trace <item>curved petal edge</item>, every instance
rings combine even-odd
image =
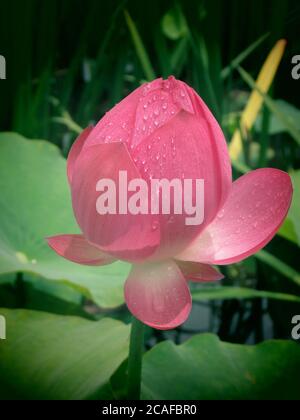
[[[70,261],[80,264],[87,265],[104,265],[109,264],[115,261],[115,259],[109,255],[104,253],[99,249],[88,242],[82,235],[78,234],[65,234],[61,235],[58,235],[46,238],[49,246],[59,255]]]
[[[251,171],[234,182],[230,195],[225,204],[211,224],[198,236],[195,241],[175,258],[186,261],[196,261],[209,264],[231,264],[246,258],[263,248],[274,236],[287,215],[291,202],[293,189],[290,177],[287,173],[277,169],[269,168],[264,168]]]
[[[154,328],[163,330],[172,329],[184,323],[189,315],[192,303],[189,289],[186,281],[180,270],[172,260],[157,263],[139,264],[134,265],[125,284],[124,294],[127,305],[132,314],[142,322]]]

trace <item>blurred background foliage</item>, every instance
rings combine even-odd
[[[128,323],[131,318],[123,303],[122,285],[129,267],[125,264],[115,265],[103,271],[80,267],[57,258],[43,243],[44,236],[61,232],[73,232],[75,226],[72,216],[64,170],[64,161],[54,147],[37,139],[44,139],[56,145],[64,157],[83,126],[95,122],[116,103],[146,80],[172,74],[190,84],[204,99],[222,126],[231,149],[235,178],[247,170],[265,166],[275,167],[291,172],[295,192],[291,210],[280,232],[264,250],[241,263],[221,268],[226,277],[221,285],[206,286],[192,285],[194,304],[192,315],[186,324],[171,332],[147,330],[147,350],[169,337],[176,345],[198,332],[213,331],[223,340],[235,343],[258,343],[268,338],[291,338],[291,317],[300,312],[300,273],[299,256],[300,234],[300,81],[291,78],[292,57],[300,53],[299,25],[300,21],[300,3],[296,0],[279,1],[197,0],[136,1],[67,0],[37,1],[2,0],[0,18],[0,52],[7,60],[7,80],[0,82],[0,130],[19,134],[1,134],[0,263],[0,306],[65,315],[75,315],[102,323],[108,316]],[[99,395],[98,390],[109,396],[113,386],[115,395],[122,395],[122,368],[107,382],[118,366],[126,357],[125,345],[120,342],[120,357],[110,365],[112,369],[100,385],[96,380],[84,394],[65,394],[84,398]],[[27,328],[28,317],[36,317],[34,312],[7,311],[12,320]],[[7,366],[4,385],[12,395],[22,392],[8,380],[12,371]],[[151,357],[155,359],[156,352],[146,359],[145,383],[151,380]],[[270,51],[274,51],[257,86],[255,81]],[[245,126],[242,121],[250,114],[253,122]],[[20,191],[14,191],[14,186],[21,178]],[[203,337],[202,345],[216,345]],[[25,144],[21,136],[34,140]],[[257,96],[251,102],[251,93],[255,90]],[[234,135],[238,137],[234,147],[231,142]],[[199,384],[199,396],[205,388]],[[161,395],[171,396],[163,388]],[[224,391],[224,397],[236,395]],[[22,365],[18,374],[25,375]]]

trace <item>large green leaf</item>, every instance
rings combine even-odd
[[[12,133],[1,133],[0,138],[0,248],[0,274],[20,271],[35,273],[49,279],[55,280],[69,284],[103,307],[114,307],[123,303],[123,284],[129,269],[129,265],[119,262],[103,267],[89,267],[76,264],[59,257],[48,247],[44,237],[60,233],[77,233],[78,229],[72,212],[69,189],[66,181],[65,160],[61,155],[57,147],[45,141],[35,140],[27,140],[19,135]]]
[[[157,345],[144,356],[143,363],[143,373],[142,394],[145,399],[249,399],[300,399],[300,347],[295,343],[284,341],[270,341],[254,346],[239,345],[221,342],[216,335],[208,334],[198,335],[181,345],[177,346],[168,341]]]
[[[119,321],[105,318],[100,321],[91,321],[80,318],[61,316],[25,310],[16,310],[0,309],[0,314],[5,316],[7,323],[6,334],[8,339],[0,341],[0,399],[10,398],[33,399],[75,399],[100,398],[103,392],[107,390],[110,377],[126,358],[128,353],[129,335],[129,327]]]

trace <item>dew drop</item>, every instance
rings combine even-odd
[[[221,219],[222,217],[223,219],[224,213],[224,209],[223,209],[218,213],[217,217]]]
[[[159,226],[159,222],[156,220],[154,221],[153,222],[151,227],[152,231],[153,231],[157,230]]]
[[[167,108],[167,103],[163,103],[162,108],[164,110],[168,109]]]
[[[170,216],[168,219],[167,223],[170,224],[174,223],[174,216]]]

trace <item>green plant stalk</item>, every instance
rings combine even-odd
[[[139,33],[134,22],[128,12],[125,9],[124,13],[126,22],[129,29],[136,52],[139,59],[145,75],[148,81],[154,80],[156,77],[151,62]]]
[[[144,324],[133,316],[132,322],[130,340],[130,344],[128,362],[128,377],[127,400],[140,400],[141,384],[142,357],[144,346]]]
[[[300,285],[300,273],[282,261],[278,258],[264,250],[260,250],[259,252],[255,254],[255,257],[266,264],[267,264],[276,270],[280,273],[288,278],[295,283],[295,284]]]
[[[237,66],[248,57],[248,55],[252,53],[270,34],[269,31],[262,36],[254,42],[247,48],[243,51],[236,57],[232,60],[230,64],[224,68],[221,72],[221,77],[222,79],[226,79]]]
[[[278,120],[280,120],[293,139],[300,145],[300,132],[291,120],[284,114],[279,110],[276,104],[270,96],[261,91],[261,89],[257,86],[255,81],[246,70],[239,66],[237,66],[237,69],[243,79],[252,89],[256,89],[259,94],[261,95],[264,100],[265,104],[273,114],[277,116]]]

